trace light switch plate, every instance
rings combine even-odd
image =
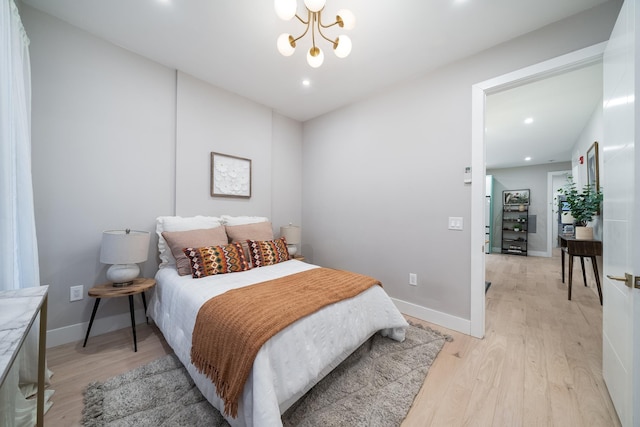
[[[448,229],[451,230],[456,230],[458,231],[463,230],[463,218],[461,217],[449,217],[449,224]]]

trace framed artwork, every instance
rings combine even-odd
[[[596,140],[591,146],[587,152],[587,183],[595,190],[599,190],[599,171],[598,148],[598,143]]]
[[[529,205],[530,201],[530,189],[524,189],[520,190],[503,190],[503,205]]]
[[[213,152],[211,152],[211,197],[224,197],[247,198],[251,198],[251,160],[244,158]]]

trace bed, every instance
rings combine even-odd
[[[281,426],[281,414],[358,347],[377,332],[399,341],[403,340],[407,323],[381,286],[373,286],[355,297],[329,305],[287,326],[268,340],[258,351],[239,400],[237,417],[224,416],[232,426]],[[163,238],[159,245],[161,256],[161,266],[156,275],[157,286],[150,302],[148,312],[164,335],[165,339],[185,366],[199,389],[211,404],[224,414],[224,402],[218,394],[212,381],[195,367],[191,360],[192,334],[200,308],[210,299],[231,290],[314,269],[320,267],[297,260],[287,260],[228,274],[216,274],[198,278],[180,274],[176,259],[169,259],[168,241]],[[230,227],[226,238],[233,240],[230,236],[245,237],[229,224],[246,225],[248,219],[207,217],[216,219],[204,226]],[[167,230],[175,217],[160,217],[158,221],[159,237]],[[185,222],[179,219],[179,231],[196,230],[204,224]],[[256,229],[271,227],[262,217],[260,221],[269,225],[248,225],[252,237],[256,237]],[[274,237],[267,232],[260,237]],[[192,231],[189,240],[195,238]],[[184,245],[183,241],[172,244]]]

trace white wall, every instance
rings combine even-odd
[[[302,221],[302,143],[302,123],[273,112],[272,125],[272,164],[271,173],[272,193],[271,216],[275,231],[279,236],[279,227],[290,223],[303,226]]]
[[[49,345],[82,338],[91,313],[94,299],[69,303],[69,286],[84,285],[85,292],[92,286],[105,282],[106,266],[99,262],[101,232],[106,229],[127,228],[155,231],[155,217],[162,215],[226,214],[237,215],[263,215],[272,218],[276,233],[281,225],[301,222],[301,165],[302,125],[274,113],[267,108],[131,53],[22,4],[21,15],[30,39],[33,92],[32,130],[34,189],[42,282],[49,285]],[[253,165],[253,194],[250,200],[211,198],[209,184],[211,151],[251,158]],[[129,325],[127,299],[106,299],[100,306],[91,335]],[[153,277],[157,268],[156,237],[152,235],[149,259],[143,266],[143,276]]]
[[[471,165],[471,85],[582,48],[607,40],[620,4],[609,4],[544,28],[391,89],[384,93],[305,123],[303,161],[303,220],[305,225],[303,250],[315,263],[354,270],[380,278],[391,296],[416,306],[417,313],[431,319],[443,317],[454,326],[470,319],[470,219],[471,201],[470,186],[463,183],[464,167]],[[449,216],[463,216],[465,223],[464,231],[448,231]],[[418,273],[418,287],[408,286],[408,273]]]
[[[152,231],[156,215],[173,211],[174,187],[175,72],[170,69],[102,41],[26,6],[20,9],[24,24],[31,41],[30,48],[32,72],[32,140],[33,179],[41,281],[49,286],[49,330],[89,320],[93,299],[69,303],[69,286],[83,285],[86,292],[91,286],[105,281],[106,266],[98,262],[102,230],[127,228]],[[129,311],[125,300],[105,300],[100,309],[100,316]],[[143,265],[143,275],[152,277],[155,271],[154,263],[150,261]]]
[[[177,72],[176,214],[183,216],[203,214],[256,215],[270,217],[276,236],[281,226],[291,223],[301,225],[301,175],[302,127],[301,123],[273,112],[268,108],[213,86],[182,72]],[[252,194],[251,199],[211,197],[210,192],[210,155],[211,151],[252,159]]]
[[[271,209],[271,162],[272,114],[270,109],[208,84],[182,72],[178,72],[177,97],[176,204],[176,214],[183,216],[202,214],[258,215],[270,217]],[[251,199],[211,197],[210,192],[210,152],[214,152],[252,159],[252,194]]]

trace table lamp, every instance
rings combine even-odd
[[[145,231],[134,231],[127,229],[125,230],[109,230],[103,232],[100,258],[100,262],[106,264],[112,264],[106,272],[106,278],[116,286],[128,286],[139,276],[140,269],[137,263],[146,261],[148,256],[148,249],[150,237],[150,233]]]
[[[287,247],[290,257],[294,257],[297,252],[297,246],[295,246],[301,242],[301,230],[299,226],[294,226],[290,223],[288,226],[284,226],[280,227],[280,231],[281,237],[284,237],[287,243]]]

